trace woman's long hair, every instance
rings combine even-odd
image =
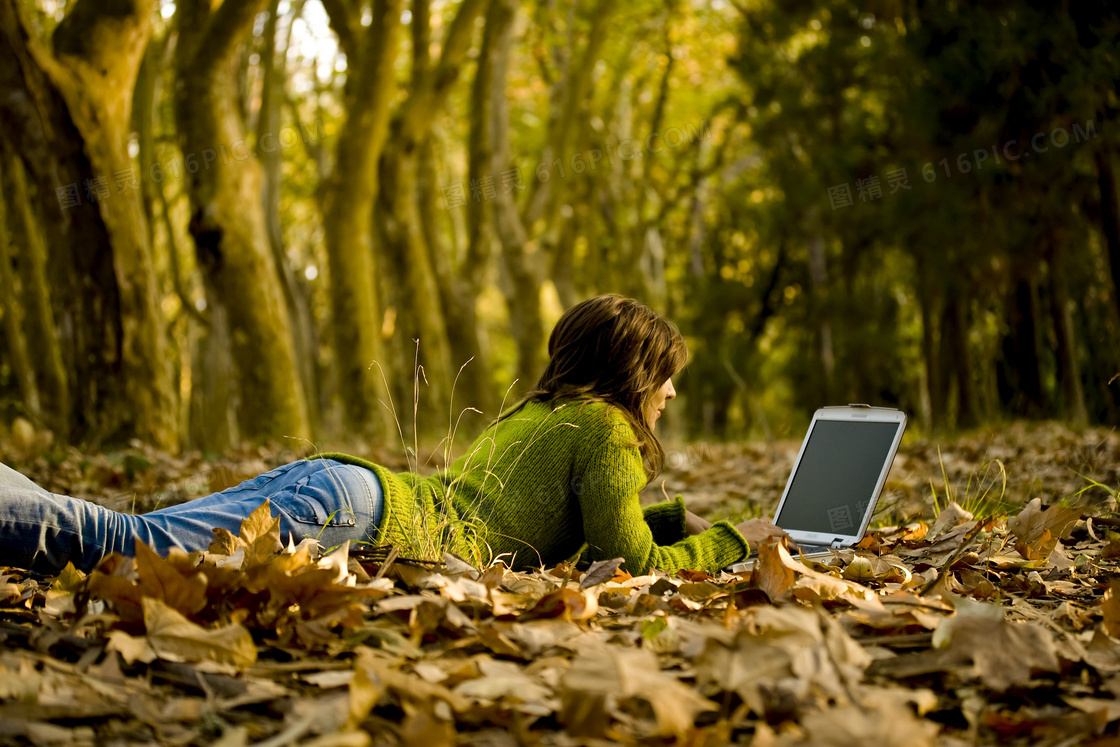
[[[561,400],[603,401],[620,409],[634,431],[650,480],[660,472],[664,462],[664,449],[652,430],[654,419],[652,399],[665,382],[685,366],[688,356],[687,345],[677,327],[669,320],[638,301],[616,294],[605,294],[579,303],[567,310],[553,328],[548,345],[549,361],[535,388],[526,394],[516,406],[500,418],[507,418],[529,401],[550,402]]]

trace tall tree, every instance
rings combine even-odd
[[[388,411],[378,403],[384,397],[383,376],[392,374],[382,338],[382,314],[377,281],[372,219],[379,188],[377,166],[387,135],[396,82],[393,64],[397,54],[401,32],[401,0],[375,0],[368,28],[361,27],[361,4],[344,0],[326,0],[324,4],[349,65],[344,94],[345,119],[339,128],[336,165],[325,194],[324,225],[331,283],[332,329],[340,392],[345,402],[344,415],[350,428],[390,434]]]
[[[209,0],[179,0],[175,16],[179,37],[176,53],[177,89],[175,107],[191,206],[190,230],[204,279],[214,326],[220,324],[225,313],[237,372],[239,420],[244,436],[254,439],[310,436],[307,409],[292,333],[292,322],[285,299],[276,261],[269,244],[262,204],[262,176],[260,164],[250,156],[246,124],[239,109],[235,54],[267,0],[226,0],[215,8]]]
[[[51,301],[51,289],[47,271],[48,261],[47,250],[40,227],[40,221],[33,206],[23,162],[0,141],[0,181],[7,204],[7,226],[11,240],[12,257],[21,269],[18,273],[22,294],[19,301],[24,313],[22,328],[26,339],[36,341],[29,349],[39,400],[38,416],[58,435],[65,439],[70,435],[69,391],[60,338]]]
[[[160,447],[175,450],[178,446],[175,398],[147,224],[128,148],[132,91],[150,31],[154,0],[77,1],[54,31],[49,50],[35,38],[21,18],[16,0],[0,2],[0,33],[5,39],[0,56],[0,75],[10,95],[2,105],[16,131],[7,134],[31,170],[41,194],[57,194],[59,205],[45,207],[44,219],[55,255],[56,279],[63,290],[58,295],[63,329],[73,336],[68,367],[75,377],[72,419],[79,434],[97,440],[135,434]]]
[[[429,62],[426,52],[413,55],[414,77],[407,96],[392,117],[390,136],[393,147],[382,151],[378,173],[380,181],[375,222],[379,232],[378,255],[385,259],[396,281],[390,286],[396,315],[395,327],[398,350],[398,381],[412,381],[402,376],[417,352],[427,385],[421,390],[421,429],[442,429],[450,401],[451,388],[457,371],[466,361],[453,361],[446,315],[454,310],[445,308],[436,271],[435,253],[448,251],[445,245],[431,246],[422,223],[421,201],[431,197],[420,193],[422,153],[427,146],[436,116],[442,111],[473,46],[475,22],[482,16],[490,0],[462,0],[443,38],[439,58]],[[422,46],[431,34],[423,25],[431,23],[427,10],[413,14],[411,21]],[[413,349],[412,340],[419,340],[418,352]],[[422,2],[413,4],[418,9],[427,4]]]

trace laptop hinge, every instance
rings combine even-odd
[[[839,550],[843,549],[843,540],[839,538],[835,538],[830,544],[830,548],[835,550]]]

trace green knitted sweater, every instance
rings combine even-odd
[[[672,574],[683,568],[715,571],[747,556],[747,542],[732,525],[722,520],[700,534],[686,537],[684,504],[681,497],[641,509],[638,494],[648,481],[633,431],[618,408],[594,401],[570,401],[560,404],[530,402],[513,415],[488,428],[464,455],[436,474],[424,478],[412,473],[395,474],[383,466],[341,453],[319,455],[372,469],[379,477],[385,497],[385,511],[377,539],[380,544],[394,544],[405,550],[446,548],[481,565],[498,558],[516,569],[550,565],[572,556],[586,543],[591,560],[625,558],[624,569],[641,575],[653,567]]]

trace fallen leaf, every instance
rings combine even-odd
[[[159,656],[172,661],[195,662],[210,662],[235,669],[245,669],[256,661],[257,649],[249,632],[238,623],[215,629],[206,629],[190,621],[180,613],[157,599],[144,596],[142,603],[148,642]]]
[[[597,561],[593,562],[581,581],[579,587],[582,590],[604,583],[613,579],[618,569],[625,559],[620,557],[608,560]]]
[[[1055,506],[1043,510],[1040,498],[1033,498],[1017,516],[1007,521],[1007,528],[1018,538],[1014,548],[1025,558],[1029,560],[1047,558],[1055,548],[1059,539],[1067,537],[1070,531],[1080,518],[1081,509]]]
[[[861,705],[845,705],[806,713],[800,722],[809,736],[809,743],[823,747],[849,747],[853,745],[874,745],[878,747],[932,747],[937,744],[938,724],[916,717],[910,707],[898,698],[883,698],[883,691],[878,691],[874,699],[869,699]]]
[[[135,560],[139,584],[139,591],[142,595],[156,599],[186,615],[194,614],[206,605],[207,578],[185,562],[187,557],[181,555],[178,564],[169,559],[162,558],[144,542],[137,540]],[[186,566],[187,570],[185,574],[180,570],[180,566]]]
[[[147,639],[143,637],[132,636],[123,631],[115,630],[108,633],[108,644],[106,648],[111,651],[117,651],[128,665],[138,661],[145,663],[149,663],[157,658],[157,654]]]
[[[800,574],[793,586],[795,597],[800,590],[809,591],[811,595],[823,600],[848,599],[861,599],[878,604],[878,595],[872,590],[859,584],[814,571],[791,557],[785,547],[779,544],[775,547],[779,557],[785,567]]]
[[[758,558],[754,571],[753,580],[761,590],[765,592],[771,600],[777,599],[794,585],[796,578],[794,570],[785,564],[782,554],[778,552],[778,542],[764,542],[758,546]]]
[[[1104,594],[1101,601],[1101,611],[1104,627],[1107,633],[1114,638],[1120,639],[1120,581],[1112,580]]]
[[[597,597],[592,590],[581,592],[568,588],[561,588],[546,594],[529,609],[517,618],[521,622],[536,620],[559,618],[567,621],[587,619],[595,614],[598,609]]]
[[[964,509],[955,501],[951,501],[938,515],[926,533],[925,539],[931,543],[937,540],[939,536],[956,527],[974,519],[973,514]]]
[[[609,647],[602,650],[582,654],[573,661],[570,670],[561,678],[561,720],[574,736],[605,737],[610,721],[617,716],[618,699],[637,698],[648,702],[653,711],[656,722],[655,735],[674,736],[682,739],[693,729],[696,717],[700,713],[717,709],[716,705],[673,677],[662,672],[656,656],[646,649],[628,649]]]
[[[991,689],[1002,692],[1014,686],[1025,686],[1031,683],[1035,672],[1057,672],[1059,666],[1052,636],[1044,629],[1032,623],[1006,621],[1002,609],[996,606],[958,598],[958,614],[942,621],[934,635],[934,645],[946,650],[946,664],[972,663],[971,673]]]
[[[876,575],[870,559],[860,556],[855,556],[852,560],[844,569],[842,573],[843,578],[858,583],[864,583],[871,582],[876,580]]]

